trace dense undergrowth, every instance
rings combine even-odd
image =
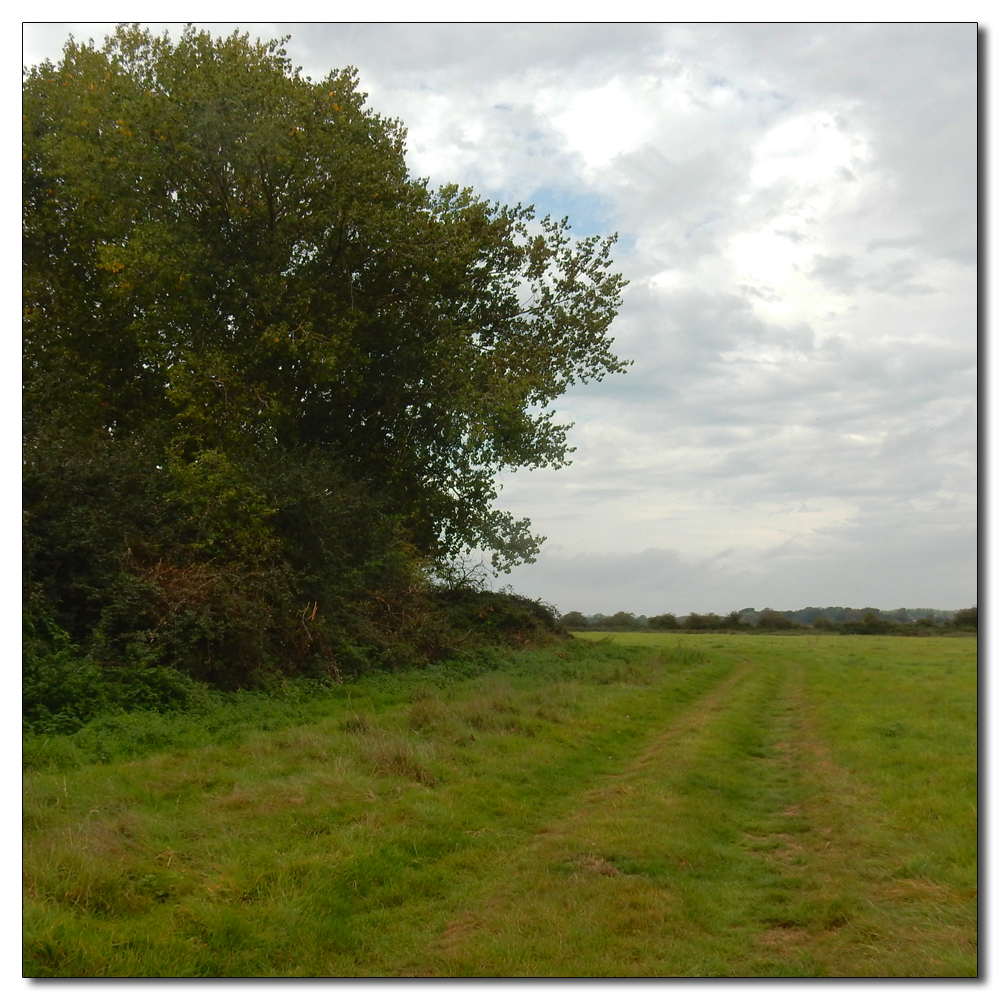
[[[508,651],[561,640],[569,636],[556,623],[552,609],[539,602],[506,592],[487,592],[465,586],[429,590],[423,595],[428,621],[423,644],[390,643],[391,636],[383,636],[381,646],[372,639],[369,647],[353,646],[353,660],[338,660],[331,652],[310,664],[289,664],[286,669],[238,674],[226,685],[213,684],[186,673],[169,660],[162,662],[162,650],[132,648],[128,659],[104,658],[96,648],[88,652],[50,621],[42,626],[47,635],[39,637],[39,629],[27,629],[23,678],[23,715],[26,732],[50,735],[73,732],[97,717],[140,711],[160,713],[204,711],[218,705],[221,690],[239,691],[245,699],[251,690],[282,699],[286,692],[318,689],[372,672],[429,666],[466,657],[485,664]],[[393,655],[384,654],[387,644]]]

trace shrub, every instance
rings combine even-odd
[[[658,630],[673,630],[679,627],[677,619],[674,614],[666,613],[649,618],[648,624],[651,629]]]
[[[634,631],[642,628],[641,624],[633,613],[620,611],[607,618],[602,622],[602,628],[610,630],[617,630]]]
[[[467,587],[454,587],[438,592],[435,599],[445,613],[458,645],[495,645],[523,647],[531,643],[546,642],[556,637],[568,637],[568,632],[556,620],[555,609],[539,601],[503,591],[497,592],[478,590]]]
[[[90,719],[112,707],[111,693],[103,671],[95,661],[77,656],[71,651],[64,650],[45,654],[25,657],[22,674],[22,706],[25,728],[35,732],[54,733],[73,732]]]
[[[42,446],[25,450],[25,615],[35,655],[47,655],[72,642],[80,655],[119,672],[150,661],[221,688],[251,687],[272,677],[297,673],[318,677],[425,662],[446,645],[447,622],[435,608],[424,565],[380,501],[342,473],[331,455],[303,453],[286,465],[264,453],[241,460],[208,452],[192,463],[157,462],[155,448],[140,441],[97,441],[84,448],[52,433]]]
[[[683,628],[690,630],[708,630],[719,627],[721,619],[717,614],[712,613],[701,615],[702,614],[691,613],[684,619]]]
[[[886,634],[898,631],[898,627],[895,623],[883,620],[874,611],[867,611],[860,621],[846,622],[840,626],[840,631],[845,634],[876,635]]]
[[[976,606],[971,608],[957,611],[953,620],[954,625],[960,627],[966,627],[970,626],[977,629],[978,627],[978,610]]]
[[[761,614],[758,619],[756,627],[765,630],[784,630],[796,627],[796,623],[790,619],[783,615],[770,609],[765,609]]]

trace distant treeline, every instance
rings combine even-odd
[[[925,634],[932,632],[978,629],[978,612],[976,607],[957,611],[923,608],[902,608],[886,611],[868,607],[859,609],[842,607],[808,607],[795,611],[747,608],[724,615],[692,613],[680,616],[670,613],[648,616],[621,611],[609,616],[598,614],[586,616],[577,611],[571,611],[561,617],[559,624],[571,631],[721,631],[754,629],[772,631],[806,628],[848,634]]]

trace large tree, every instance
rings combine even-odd
[[[310,600],[313,583],[367,561],[390,534],[397,552],[438,567],[472,546],[491,551],[498,570],[532,558],[540,545],[527,524],[494,507],[500,469],[562,465],[570,449],[549,405],[572,384],[623,370],[607,335],[625,282],[610,268],[611,239],[571,240],[567,220],[536,219],[531,208],[500,206],[453,186],[435,190],[406,171],[404,127],[367,109],[353,69],[313,82],[292,67],[280,42],[256,42],[238,33],[222,40],[188,27],[176,43],[135,27],[122,27],[100,47],[69,41],[60,64],[44,63],[27,71],[23,92],[25,408],[29,574],[56,606],[71,591],[92,616],[108,615],[101,580],[72,580],[75,522],[66,524],[65,505],[88,491],[114,510],[85,518],[92,548],[77,559],[84,577],[105,549],[109,574],[140,565],[146,584],[182,535],[184,565],[288,567],[296,600]],[[61,480],[78,484],[60,508],[53,498]]]

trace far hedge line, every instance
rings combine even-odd
[[[930,609],[917,609],[924,614],[914,618],[908,617],[904,608],[894,612],[880,612],[875,609],[828,609],[829,615],[815,608],[783,613],[767,609],[757,613],[753,608],[730,612],[726,617],[715,614],[692,614],[678,617],[672,613],[648,617],[622,611],[610,616],[599,615],[586,616],[576,611],[568,612],[559,619],[559,625],[572,632],[596,631],[607,632],[762,632],[815,631],[844,634],[876,635],[883,634],[910,635],[966,635],[978,631],[978,610],[974,607],[947,615]]]

